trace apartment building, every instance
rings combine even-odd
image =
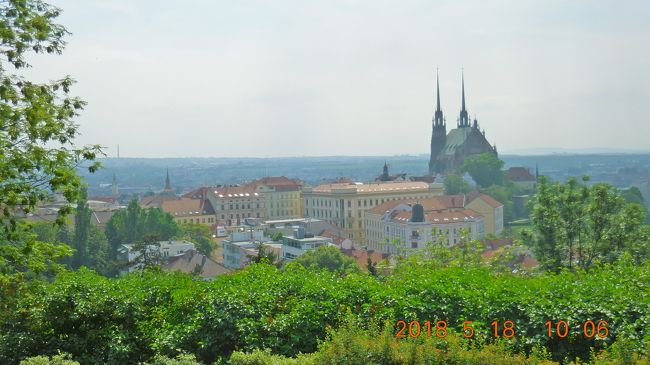
[[[389,182],[359,183],[349,182],[335,183],[303,188],[304,213],[306,217],[321,219],[342,228],[346,237],[356,242],[365,242],[365,236],[364,215],[366,211],[389,201],[398,201],[429,198],[443,194],[444,189],[442,183],[431,183],[415,181],[391,181]]]

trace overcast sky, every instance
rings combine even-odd
[[[502,152],[536,148],[604,148],[650,150],[650,2],[646,1],[305,1],[270,1],[50,0],[65,11],[59,20],[73,33],[62,56],[34,56],[32,77],[52,80],[70,74],[78,81],[73,91],[89,103],[78,121],[82,132],[79,143],[101,143],[113,157],[118,143],[123,157],[236,156],[390,155],[428,153],[435,96],[435,68],[439,67],[442,108],[449,127],[455,126],[460,106],[461,67],[465,70],[467,108],[472,117],[476,115],[490,142]]]

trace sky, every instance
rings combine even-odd
[[[435,101],[436,68],[439,72],[442,109],[449,128],[455,125],[460,108],[461,69],[464,69],[467,108],[502,154],[543,148],[572,149],[600,148],[650,151],[650,122],[648,106],[650,97],[650,1],[433,1],[327,0],[319,1],[101,0],[49,0],[64,11],[59,20],[72,34],[63,55],[32,56],[29,76],[39,80],[54,80],[69,74],[78,81],[72,91],[89,103],[78,119],[81,133],[77,144],[102,144],[108,157],[115,156],[118,143],[121,157],[251,157],[428,154]]]

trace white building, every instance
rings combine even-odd
[[[414,181],[390,181],[388,182],[360,183],[347,182],[327,184],[303,188],[304,210],[305,216],[320,219],[342,228],[346,237],[356,242],[363,242],[365,233],[364,220],[365,212],[388,201],[398,201],[412,199],[423,199],[443,194],[443,183],[430,183]]]
[[[188,241],[182,240],[171,240],[167,241],[159,241],[157,245],[152,244],[148,246],[148,253],[159,253],[163,259],[184,254],[186,251],[195,249],[194,244]],[[139,256],[140,252],[133,249],[133,244],[122,244],[119,250],[120,258],[124,261],[130,263],[134,262]],[[128,267],[128,273],[138,268],[136,264]]]
[[[283,258],[286,260],[291,260],[303,254],[308,251],[324,246],[333,245],[331,238],[319,236],[315,236],[312,234],[306,234],[303,228],[297,228],[292,236],[283,236],[282,241],[282,248]]]
[[[366,215],[366,233],[369,249],[392,254],[399,253],[406,249],[424,249],[428,243],[442,241],[448,246],[452,246],[460,242],[464,230],[468,231],[470,239],[479,239],[485,236],[485,221],[483,216],[471,209],[450,209],[425,212],[423,206],[418,203],[411,204],[401,203],[393,206],[382,214],[371,213]],[[416,211],[419,205],[420,212],[419,217]]]

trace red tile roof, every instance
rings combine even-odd
[[[506,172],[508,179],[514,182],[534,182],[536,181],[535,177],[531,174],[529,170],[523,167],[510,167]]]

